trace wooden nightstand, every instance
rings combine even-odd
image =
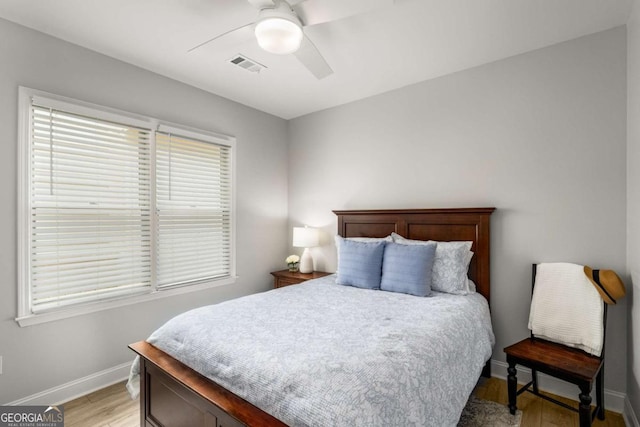
[[[307,280],[314,279],[326,276],[333,273],[331,273],[316,271],[309,273],[291,272],[287,270],[282,270],[269,273],[274,276],[274,287],[278,288],[286,286],[298,284],[302,282]]]

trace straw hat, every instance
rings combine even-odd
[[[598,291],[604,301],[608,304],[616,304],[616,300],[625,296],[625,288],[623,283],[619,276],[612,270],[594,270],[587,266],[584,266],[584,272],[588,278]]]

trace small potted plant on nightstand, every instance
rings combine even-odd
[[[289,256],[285,260],[288,266],[288,270],[291,272],[298,272],[299,268],[299,264],[300,258],[299,256],[294,254]]]

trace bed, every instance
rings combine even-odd
[[[181,337],[173,342],[192,341],[193,348],[178,360],[170,355],[174,349],[166,342],[157,341],[154,334],[147,340],[129,346],[139,355],[141,426],[231,426],[338,425],[376,425],[381,419],[392,420],[385,425],[454,425],[466,398],[481,370],[486,377],[490,374],[488,363],[481,368],[490,355],[485,343],[475,349],[470,343],[461,359],[474,360],[473,365],[454,358],[436,370],[446,376],[433,379],[425,373],[434,360],[427,360],[429,353],[424,353],[424,360],[408,352],[398,351],[408,345],[395,327],[404,321],[407,336],[431,331],[428,327],[410,327],[421,324],[420,304],[429,299],[429,310],[443,318],[459,311],[467,311],[460,305],[483,306],[472,302],[482,296],[490,302],[489,261],[489,221],[493,208],[449,209],[335,211],[338,218],[338,235],[345,237],[385,237],[392,233],[416,240],[471,241],[474,254],[469,265],[468,277],[475,282],[479,295],[456,298],[450,295],[422,298],[385,292],[357,289],[332,283],[332,276],[298,285],[223,303],[213,311],[208,308],[197,309],[182,316],[188,320],[177,325],[192,324],[211,325],[238,310],[238,303],[257,311],[260,305],[279,304],[283,307],[295,307],[308,314],[295,321],[299,340],[279,344],[279,333],[272,332],[274,345],[271,349],[261,334],[247,339],[242,318],[235,321],[239,329],[231,328],[226,332],[209,327],[213,334],[227,334],[228,347],[217,335],[208,340],[186,340],[182,337],[201,335],[187,333],[178,326],[168,334]],[[354,331],[332,323],[331,310],[341,310],[365,324],[357,327],[384,332],[370,348],[360,343],[349,346]],[[255,353],[261,367],[248,368],[244,360],[232,366],[223,354],[219,366],[220,380],[214,382],[195,354],[212,354],[222,350],[250,356]],[[412,368],[404,375],[398,371],[396,376],[411,386],[406,393],[419,393],[422,400],[393,399],[403,392],[393,390],[396,385],[385,382],[390,370],[381,360],[401,360],[400,357],[414,357],[408,361]],[[287,382],[280,368],[303,356],[311,359],[300,359],[300,363],[308,365],[311,378],[302,387],[296,377]],[[330,328],[345,334],[330,338],[342,341],[334,361],[321,343],[322,330],[311,329],[324,323]],[[460,329],[471,335],[482,334],[472,331],[474,321],[459,319],[463,328],[453,328],[443,335],[454,335]],[[323,394],[334,404],[329,411],[307,397]],[[261,324],[278,327],[278,309],[273,309],[274,315],[260,320]],[[436,412],[425,412],[425,407],[436,401],[450,402]],[[372,369],[377,382],[353,381]],[[344,365],[342,360],[367,359],[365,364]],[[374,323],[375,318],[387,319],[402,318],[387,325]],[[376,354],[389,338],[401,339]],[[327,371],[338,371],[337,376],[323,383]],[[304,335],[306,330],[313,330],[320,338],[309,338]],[[404,307],[399,311],[384,311],[391,306]],[[311,302],[316,302],[322,310],[314,311]],[[437,424],[430,417],[446,417]],[[242,350],[248,339],[253,347]],[[439,343],[433,347],[448,348],[446,343]],[[377,414],[383,406],[388,413]],[[350,370],[360,370],[350,378]]]

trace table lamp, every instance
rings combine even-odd
[[[302,273],[309,273],[313,272],[313,259],[309,250],[310,247],[314,247],[319,245],[319,233],[317,229],[306,227],[293,227],[293,246],[305,248],[300,260],[299,271]]]

